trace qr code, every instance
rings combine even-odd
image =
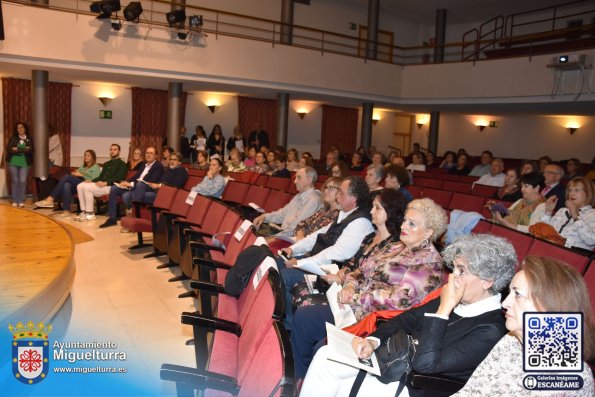
[[[582,343],[583,321],[583,313],[552,313],[544,312],[534,313],[526,312],[523,317],[524,331],[523,345],[524,371],[555,372],[579,372],[583,370],[583,347]]]

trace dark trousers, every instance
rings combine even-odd
[[[117,218],[118,202],[118,197],[121,197],[127,209],[131,208],[133,201],[145,202],[145,195],[147,195],[147,200],[154,199],[155,196],[147,193],[154,193],[154,190],[144,183],[138,181],[132,189],[122,189],[114,185],[110,190],[108,206],[108,217],[115,219]]]
[[[78,178],[71,175],[64,175],[59,181],[57,185],[54,189],[50,195],[54,200],[62,198],[62,206],[63,210],[70,211],[71,206],[73,198],[73,195],[77,193],[76,187],[83,181]]]
[[[295,370],[296,378],[304,378],[308,368],[317,350],[322,345],[321,341],[326,337],[326,321],[334,325],[334,318],[331,310],[328,305],[312,305],[308,306],[303,306],[294,311],[291,336],[291,343],[294,356]]]

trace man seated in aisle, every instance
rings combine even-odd
[[[475,166],[468,175],[471,176],[475,176],[480,177],[491,172],[491,163],[493,159],[493,153],[487,150],[482,152],[481,159],[481,164]]]
[[[340,211],[336,220],[329,225],[322,228],[287,248],[282,249],[289,260],[285,262],[285,268],[280,271],[285,286],[286,304],[291,308],[292,294],[292,287],[297,283],[304,280],[305,272],[298,268],[302,265],[307,263],[319,266],[325,264],[345,262],[353,257],[358,250],[364,238],[374,231],[370,218],[370,192],[364,179],[358,176],[349,176],[341,183],[337,198]],[[292,310],[288,309],[286,313],[285,324],[291,329]],[[302,257],[299,261],[296,257]]]
[[[298,192],[287,205],[276,211],[260,215],[254,219],[253,223],[256,228],[260,228],[263,223],[274,224],[280,225],[281,227],[277,234],[285,236],[293,236],[295,228],[300,222],[306,219],[316,212],[322,204],[320,193],[316,190],[314,185],[317,179],[317,173],[315,169],[311,167],[303,167],[296,172],[295,181],[296,189]]]
[[[119,158],[120,152],[120,147],[117,143],[110,146],[110,160],[104,163],[102,170],[99,176],[92,180],[85,180],[77,186],[77,192],[81,210],[80,214],[74,219],[77,221],[86,221],[95,219],[94,210],[94,198],[109,194],[111,188],[114,183],[125,179],[127,171],[127,166],[125,162]]]
[[[505,175],[503,172],[504,168],[504,164],[502,159],[494,159],[491,163],[491,168],[489,173],[483,175],[475,182],[476,184],[492,186],[500,187],[504,186],[505,180]]]
[[[230,159],[226,162],[227,172],[244,172],[247,168],[242,161],[242,155],[239,149],[235,147],[233,147],[230,152]]]
[[[275,169],[266,173],[269,175],[275,177],[286,178],[290,178],[291,174],[287,167],[287,157],[285,153],[280,153],[276,155],[275,165]]]
[[[118,199],[120,196],[125,205],[126,209],[130,209],[132,205],[132,201],[144,201],[145,197],[145,193],[154,192],[153,188],[149,185],[152,183],[160,183],[162,179],[164,171],[163,165],[157,159],[157,151],[155,147],[150,146],[145,149],[145,164],[133,177],[112,186],[109,193],[108,212],[108,219],[98,227],[103,228],[117,225]]]
[[[542,195],[546,200],[554,195],[558,198],[554,212],[554,213],[564,206],[566,199],[566,188],[560,183],[564,176],[564,172],[562,168],[555,164],[549,164],[545,166],[543,173],[545,186],[541,191]]]

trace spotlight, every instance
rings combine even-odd
[[[139,18],[143,11],[142,4],[138,1],[133,1],[135,2],[130,2],[125,8],[123,12],[124,12],[124,16],[127,21],[134,21],[138,22]]]
[[[122,21],[121,21],[117,19],[112,18],[111,21],[111,25],[112,29],[116,31],[120,31],[122,28]]]
[[[181,10],[174,10],[166,14],[166,18],[170,26],[172,28],[175,24],[179,24],[180,26],[181,27],[185,21],[186,17],[185,10],[183,9],[179,9]]]
[[[185,41],[186,40],[188,36],[188,32],[186,31],[179,31],[177,34],[179,40]]]
[[[90,8],[91,12],[99,13],[100,15],[95,18],[97,19],[105,19],[111,17],[112,12],[116,12],[121,10],[120,0],[101,0],[103,1],[98,1],[91,3]]]
[[[199,28],[203,26],[203,19],[202,15],[193,15],[188,18],[189,20],[189,24],[190,28]]]

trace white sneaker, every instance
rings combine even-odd
[[[87,216],[88,214],[84,212],[81,212],[79,215],[75,216],[74,220],[84,222],[82,221],[87,221]]]
[[[89,214],[86,214],[86,220],[88,221],[93,220],[97,219],[96,218],[95,214],[91,213],[87,213]]]
[[[53,200],[51,203],[49,200],[45,199],[40,201],[35,202],[35,206],[37,207],[44,208],[54,208],[54,204]]]
[[[13,202],[12,205],[12,207],[16,207],[19,205],[15,202]]]
[[[20,208],[24,208],[25,206],[25,204],[23,203],[18,203],[18,207]]]

